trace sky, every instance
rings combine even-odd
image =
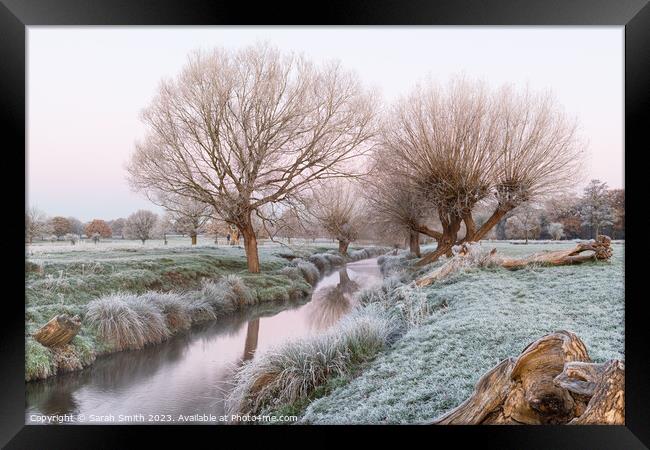
[[[410,91],[417,83],[430,77],[442,83],[459,74],[483,80],[496,87],[504,83],[540,90],[550,89],[569,116],[578,120],[581,134],[587,143],[583,184],[595,177],[615,188],[623,187],[623,73],[623,27],[218,27],[49,27],[29,26],[27,33],[27,202],[50,215],[74,216],[84,221],[125,217],[140,208],[161,212],[141,194],[131,191],[127,183],[125,166],[134,149],[134,143],[147,133],[139,114],[151,101],[162,79],[175,76],[185,64],[189,51],[219,47],[235,49],[260,42],[267,42],[283,50],[300,52],[316,63],[339,59],[345,68],[356,71],[366,86],[377,89],[387,103]]]

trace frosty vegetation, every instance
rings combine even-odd
[[[398,301],[406,294],[416,300],[425,296],[428,313],[389,349],[381,353],[359,376],[309,405],[300,420],[307,423],[415,423],[434,419],[459,404],[468,397],[479,377],[503,359],[519,352],[538,337],[559,329],[571,330],[581,336],[588,348],[592,359],[598,361],[624,357],[623,247],[616,246],[611,262],[559,267],[529,268],[514,272],[498,268],[461,271],[445,281],[419,290],[409,287],[408,276],[399,271],[413,264],[405,254],[381,258],[383,271],[392,274],[380,288],[360,294],[364,302],[381,302],[388,298]],[[521,247],[496,244],[498,251],[513,256],[527,254],[531,251],[548,249],[549,245]]]
[[[309,295],[311,288],[325,272],[348,261],[369,257],[388,250],[374,247],[352,251],[346,259],[338,255],[331,242],[322,242],[313,246],[302,244],[295,247],[297,254],[277,244],[261,246],[260,260],[264,274],[247,274],[243,248],[216,245],[203,241],[202,245],[190,246],[185,239],[171,239],[168,245],[158,241],[142,246],[141,242],[123,241],[95,244],[87,242],[73,246],[62,243],[30,245],[26,269],[26,380],[45,378],[61,371],[78,370],[92,363],[97,355],[109,352],[140,348],[158,343],[198,322],[214,320],[251,305],[302,299]],[[57,314],[79,315],[82,319],[82,329],[72,342],[72,351],[63,361],[59,354],[41,345],[30,336],[33,332]],[[293,254],[291,262],[280,255]],[[318,267],[309,260],[318,262]]]

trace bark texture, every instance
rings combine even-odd
[[[33,334],[34,339],[43,345],[50,347],[62,347],[69,343],[76,335],[78,333],[81,326],[81,320],[76,316],[71,318],[66,315],[58,315],[54,317]]]
[[[572,332],[562,330],[542,337],[525,348],[519,357],[506,359],[481,377],[470,397],[460,405],[431,423],[445,425],[464,424],[624,424],[624,362],[615,359],[604,364],[591,363],[585,344]]]

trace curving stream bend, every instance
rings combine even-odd
[[[26,424],[42,423],[42,415],[67,415],[84,418],[72,422],[92,424],[129,423],[179,423],[179,417],[183,416],[181,423],[217,423],[224,412],[224,398],[228,391],[232,374],[243,361],[254,358],[256,353],[287,340],[322,332],[332,326],[355,305],[354,292],[381,281],[382,277],[375,258],[350,263],[328,274],[317,283],[311,296],[299,303],[294,302],[280,305],[262,305],[214,322],[197,326],[187,332],[173,337],[164,343],[137,351],[122,352],[102,357],[87,369],[54,377],[46,380],[26,383]]]

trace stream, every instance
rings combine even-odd
[[[261,305],[216,321],[195,326],[188,331],[175,336],[161,344],[136,351],[127,351],[100,357],[89,368],[26,384],[26,424],[42,423],[42,416],[72,416],[71,420],[61,419],[58,423],[116,424],[177,422],[180,415],[185,423],[216,423],[224,412],[224,399],[230,389],[232,374],[243,363],[265,349],[288,340],[324,332],[355,306],[354,292],[379,282],[382,278],[376,257],[351,263],[326,274],[315,286],[311,296],[299,302]]]

